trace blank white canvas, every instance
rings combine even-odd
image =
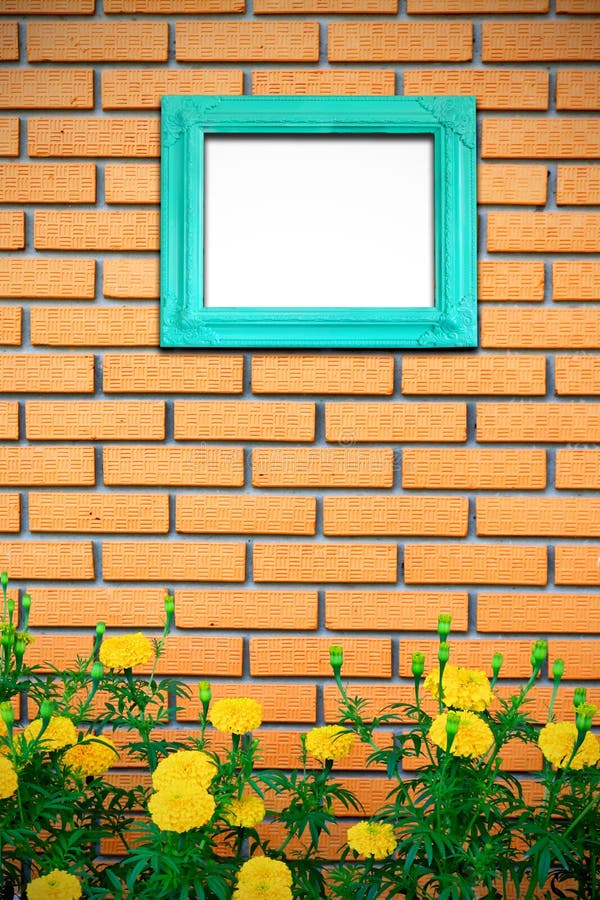
[[[205,135],[204,276],[204,305],[208,307],[430,307],[434,305],[434,240],[433,137],[426,135],[264,135]]]

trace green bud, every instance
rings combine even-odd
[[[547,642],[544,640],[538,640],[533,644],[531,656],[531,664],[534,669],[539,669],[547,656]]]
[[[13,635],[11,631],[7,630],[8,631],[3,631],[0,637],[0,643],[5,650],[11,647],[13,642]]]
[[[412,673],[415,678],[419,678],[423,675],[425,663],[425,655],[420,652],[415,652],[412,656],[412,662],[411,667]]]
[[[5,571],[0,574],[0,583],[3,589],[7,587],[9,579],[8,575],[9,574]]]
[[[14,719],[14,711],[10,702],[7,701],[0,704],[0,716],[4,722],[8,727],[12,726]]]
[[[458,713],[450,711],[447,715],[446,726],[446,732],[448,740],[449,746],[458,732],[460,724],[460,716]]]
[[[22,605],[24,610],[27,611],[30,609],[31,605],[31,598],[29,594],[25,593],[22,598]]]
[[[211,697],[211,687],[209,683],[205,681],[199,683],[199,691],[200,699],[203,704],[210,703]]]
[[[7,606],[9,614],[12,617],[14,613],[15,607],[15,603],[14,599],[10,598],[8,598],[7,602]]]
[[[99,621],[96,626],[95,632],[98,637],[101,637],[105,634],[106,628],[105,622]]]
[[[331,645],[329,649],[330,659],[330,663],[333,669],[338,671],[341,669],[343,662],[343,648],[338,645]]]
[[[166,595],[164,599],[164,606],[166,614],[170,616],[174,614],[175,604],[174,597],[170,595]]]
[[[451,622],[452,618],[450,614],[442,614],[444,613],[438,615],[438,634],[441,640],[445,640],[449,636],[451,629]]]
[[[90,674],[92,681],[98,682],[102,679],[104,672],[104,667],[101,662],[95,661],[92,666]]]
[[[23,658],[27,645],[27,641],[22,636],[17,636],[14,645],[14,653],[17,658]]]
[[[576,708],[576,727],[579,732],[588,732],[592,726],[593,718],[597,711],[597,707],[593,704],[583,703]]]
[[[554,660],[552,670],[552,674],[554,681],[560,681],[563,676],[565,667],[564,660],[558,658]]]
[[[450,654],[450,647],[447,641],[441,641],[439,645],[438,652],[438,659],[440,663],[444,664],[448,662]]]
[[[587,689],[584,687],[579,687],[574,690],[573,704],[576,709],[580,706],[586,702],[587,694]]]
[[[40,705],[39,710],[39,715],[42,720],[46,720],[50,719],[54,711],[54,704],[50,700],[44,699]]]
[[[503,663],[503,654],[499,652],[495,652],[492,658],[491,665],[492,671],[494,678],[497,678]]]

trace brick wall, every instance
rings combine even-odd
[[[293,732],[336,714],[328,676],[328,644],[344,643],[345,673],[375,705],[408,697],[411,652],[424,648],[433,663],[437,612],[450,610],[458,637],[455,659],[480,664],[502,649],[507,680],[526,675],[532,636],[548,637],[551,658],[564,657],[568,682],[587,681],[592,699],[600,700],[600,565],[600,368],[596,352],[600,347],[600,163],[600,2],[593,0],[507,0],[399,0],[338,0],[254,0],[160,0],[77,0],[0,0],[0,297],[0,438],[0,566],[33,595],[34,659],[67,662],[90,645],[89,629],[101,618],[112,628],[160,629],[164,587],[176,593],[176,624],[159,671],[213,681],[216,695],[251,693],[264,701],[267,721],[280,729],[265,740],[267,762],[294,757]],[[174,93],[476,93],[480,117],[479,246],[480,351],[452,353],[320,353],[162,352],[158,350],[159,96]],[[517,749],[507,764],[517,771],[536,768],[540,760]],[[195,701],[185,705],[173,727],[184,728],[195,716]],[[378,788],[355,773],[349,781],[372,799]],[[536,696],[536,715],[542,716],[547,681]],[[563,713],[571,701],[567,685],[558,697]],[[349,767],[361,771],[365,756],[357,752]]]

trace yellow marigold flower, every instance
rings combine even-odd
[[[354,734],[343,729],[336,725],[331,725],[312,729],[307,733],[305,746],[308,753],[323,762],[328,759],[337,760],[346,756],[351,752],[354,741]]]
[[[208,788],[217,771],[217,767],[211,758],[204,751],[192,750],[179,750],[162,759],[158,765],[152,776],[152,782],[154,789],[158,791],[170,786],[179,780],[205,789]]]
[[[89,737],[67,749],[62,758],[63,764],[85,776],[98,776],[104,774],[111,766],[115,765],[120,756],[113,743],[107,738],[101,735],[96,737]]]
[[[397,842],[391,824],[364,821],[350,827],[347,832],[347,842],[351,849],[362,855],[367,857],[371,856],[378,860],[384,859],[396,850]]]
[[[213,815],[215,808],[214,798],[203,788],[181,781],[176,781],[155,793],[149,800],[148,807],[152,819],[161,831],[171,831],[182,833],[201,826],[207,823]]]
[[[473,757],[481,756],[489,750],[494,740],[493,733],[487,724],[478,716],[471,712],[463,711],[458,714],[460,718],[458,730],[451,746],[451,753],[456,756]],[[435,718],[429,732],[430,739],[438,746],[445,750],[447,746],[447,737],[446,726],[448,713],[444,712]]]
[[[12,796],[15,792],[18,786],[18,778],[12,762],[4,756],[0,756],[0,799],[5,799]]]
[[[222,732],[241,735],[254,730],[261,724],[263,709],[259,702],[251,698],[242,697],[240,698],[225,698],[217,700],[212,704],[208,717],[216,729]]]
[[[33,879],[27,887],[27,894],[28,900],[79,900],[82,896],[82,890],[78,877],[56,868],[47,875]]]
[[[539,746],[545,758],[559,769],[565,767],[570,760],[577,737],[577,729],[575,723],[569,722],[548,723],[541,729],[538,739]],[[595,735],[588,732],[570,764],[570,768],[577,769],[596,764],[600,757],[600,743]]]
[[[77,742],[77,731],[71,719],[60,716],[54,716],[49,719],[48,724],[41,737],[41,742],[45,751],[55,750],[70,746]],[[24,733],[25,738],[30,742],[38,738],[43,726],[43,720],[40,718],[34,720],[25,728]]]
[[[8,729],[6,724],[0,716],[0,755],[8,753],[8,745],[2,740],[8,736]]]
[[[275,900],[292,900],[292,877],[291,872],[286,863],[263,856],[256,856],[246,861],[242,866],[237,875],[237,886],[231,900]]]
[[[234,827],[241,827],[252,828],[262,821],[265,815],[265,807],[262,799],[257,794],[245,794],[241,798],[233,799],[230,803],[225,814],[225,818],[228,824]]]
[[[129,669],[147,663],[152,655],[152,647],[150,641],[140,632],[133,634],[120,635],[108,638],[101,643],[99,653],[99,660],[106,667],[112,669]]]
[[[494,697],[489,680],[483,671],[455,666],[451,664],[447,664],[444,669],[442,684],[443,694],[443,701],[445,705],[456,709],[480,712],[488,708]],[[439,698],[439,668],[436,668],[427,675],[424,686],[435,698]]]

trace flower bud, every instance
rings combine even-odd
[[[0,704],[0,716],[4,722],[8,727],[12,726],[14,719],[14,711],[10,702],[7,701]]]
[[[425,655],[420,652],[415,652],[412,656],[412,662],[411,667],[412,673],[415,678],[419,678],[423,675],[425,663]]]
[[[102,679],[104,672],[104,667],[102,663],[98,661],[95,661],[92,666],[90,675],[93,682],[98,682]]]
[[[597,711],[597,707],[593,704],[583,703],[576,708],[576,727],[579,732],[588,732],[592,725],[594,715]]]
[[[25,593],[22,597],[22,604],[23,608],[26,612],[30,610],[31,604],[31,598],[29,594]]]
[[[12,618],[15,608],[15,603],[14,599],[10,598],[8,598],[7,602],[7,606],[10,617]]]
[[[447,641],[441,641],[439,645],[438,652],[438,659],[441,664],[444,664],[448,662],[450,654],[450,647]]]
[[[6,589],[9,580],[8,573],[5,571],[0,574],[0,583],[3,589]]]
[[[211,687],[209,683],[205,681],[199,683],[199,691],[200,699],[203,704],[207,704],[210,703],[211,697]]]
[[[503,654],[499,652],[494,652],[491,663],[492,672],[495,679],[497,678],[503,663]]]
[[[27,645],[27,640],[22,635],[17,635],[15,640],[14,647],[14,651],[16,659],[21,659],[24,655]]]
[[[547,642],[544,640],[538,640],[533,644],[531,656],[531,664],[534,669],[539,669],[547,656]]]
[[[460,724],[460,715],[455,712],[451,711],[447,713],[446,726],[447,744],[446,749],[449,751],[458,732]]]
[[[50,719],[53,713],[54,709],[54,704],[50,700],[44,699],[40,705],[39,710],[39,715],[42,720],[46,720]]]
[[[175,602],[173,596],[167,594],[164,599],[164,605],[165,611],[168,616],[172,616],[174,612],[175,606]]]
[[[552,671],[552,676],[555,681],[560,681],[563,676],[564,672],[564,660],[558,658],[554,660]]]
[[[99,621],[96,626],[95,632],[98,637],[101,637],[105,634],[106,628],[105,622]]]
[[[338,645],[331,645],[329,649],[330,659],[330,663],[335,672],[341,669],[343,662],[343,648]]]
[[[3,647],[5,651],[9,649],[12,645],[13,641],[13,635],[10,630],[2,631],[0,638],[0,643],[2,647]]]
[[[573,704],[576,709],[580,706],[586,702],[587,693],[587,689],[584,687],[579,687],[574,690]]]
[[[442,614],[444,613],[438,615],[438,634],[441,641],[445,640],[449,636],[451,629],[451,622],[452,618],[450,614]]]

